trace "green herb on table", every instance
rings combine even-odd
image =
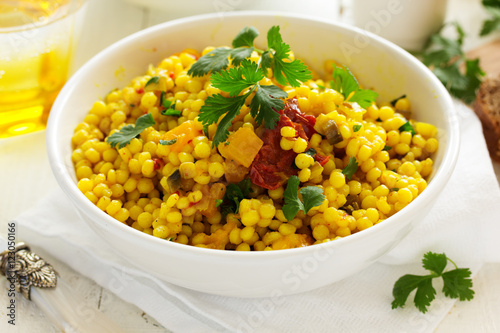
[[[396,281],[393,288],[393,293],[394,299],[392,303],[392,309],[404,306],[411,292],[416,289],[414,300],[415,306],[423,313],[427,312],[428,307],[436,295],[436,291],[432,284],[432,279],[441,277],[443,280],[443,292],[447,297],[460,299],[461,301],[473,299],[474,293],[472,289],[471,271],[467,268],[458,268],[455,263],[444,254],[440,254],[429,252],[424,255],[422,262],[423,267],[431,273],[427,275],[414,275],[408,274],[403,276]],[[444,271],[449,261],[456,269]]]
[[[485,36],[495,31],[500,31],[500,0],[483,0],[482,3],[487,12],[491,15],[488,20],[484,21],[480,32],[480,36]]]
[[[454,23],[456,39],[450,38],[443,36],[443,29],[435,35],[432,35],[424,49],[421,53],[417,55],[424,64],[430,68],[451,94],[467,103],[473,102],[476,96],[476,92],[480,85],[482,78],[485,74],[479,64],[479,59],[467,59],[465,54],[462,49],[465,34],[459,23]]]
[[[130,124],[123,127],[118,131],[114,133],[110,136],[106,138],[106,142],[112,147],[118,146],[118,148],[122,148],[129,144],[131,140],[139,135],[145,129],[154,125],[155,123],[152,114],[148,113],[136,119],[135,125]]]
[[[377,98],[378,94],[371,90],[360,89],[358,81],[348,68],[344,67],[340,67],[336,66],[332,74],[333,78],[330,84],[332,89],[342,93],[348,102],[357,102],[361,107],[366,108],[373,104]]]
[[[227,48],[217,48],[202,57],[192,65],[188,72],[189,75],[200,76],[211,73],[210,81],[213,86],[229,94],[229,98],[217,93],[207,98],[200,111],[199,119],[203,124],[205,133],[209,125],[218,123],[217,129],[212,142],[214,148],[225,141],[229,135],[229,128],[233,119],[238,115],[247,98],[254,94],[250,103],[250,113],[258,126],[263,124],[266,128],[273,129],[280,118],[277,111],[284,108],[284,99],[289,95],[276,85],[262,85],[258,82],[264,78],[268,68],[272,68],[275,78],[279,84],[297,87],[303,82],[312,78],[311,73],[305,64],[297,59],[291,60],[290,46],[282,41],[278,26],[274,26],[267,33],[268,49],[264,51],[255,48],[252,43],[259,33],[255,28],[247,27],[242,30],[233,41],[233,49]],[[263,54],[259,63],[252,62],[249,58],[254,50]],[[234,67],[228,69],[229,63],[228,56]]]
[[[342,172],[349,181],[356,172],[358,168],[358,164],[356,160],[356,158],[351,156],[346,166],[342,171]]]
[[[287,186],[284,192],[284,200],[285,204],[282,208],[285,218],[289,221],[293,219],[301,209],[306,215],[311,208],[322,205],[325,197],[321,188],[314,186],[309,186],[301,188],[299,192],[298,189],[300,182],[299,178],[296,176],[291,176],[288,180]],[[299,199],[298,192],[302,195],[302,200]]]

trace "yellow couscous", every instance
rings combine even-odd
[[[80,190],[92,203],[117,220],[137,230],[162,239],[199,247],[243,251],[277,250],[311,245],[349,236],[382,222],[405,207],[425,189],[433,167],[432,154],[438,149],[437,130],[433,125],[409,119],[411,108],[409,99],[405,97],[391,103],[362,107],[331,87],[330,83],[315,76],[296,87],[278,85],[288,94],[283,111],[278,109],[279,120],[273,129],[259,125],[251,111],[251,98],[247,99],[228,127],[229,135],[226,141],[213,145],[218,123],[204,127],[198,116],[207,98],[216,94],[227,95],[211,84],[210,75],[194,76],[186,74],[191,66],[201,57],[214,49],[206,48],[201,54],[190,49],[163,59],[157,66],[150,66],[145,75],[134,78],[128,86],[112,91],[102,100],[96,101],[84,119],[76,128],[72,137],[73,151],[72,158]],[[298,209],[293,217],[283,209],[290,177],[296,177],[299,191],[293,194],[307,206],[304,188],[316,188],[317,204],[307,209]],[[123,145],[112,146],[107,138],[128,126],[138,127],[137,119],[149,113],[155,124],[145,128]],[[259,84],[277,84],[270,69]],[[254,51],[249,59],[259,63],[261,55]],[[325,69],[331,75],[335,64],[328,61]]]

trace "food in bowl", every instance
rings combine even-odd
[[[268,31],[268,49],[258,50],[252,44],[258,33],[255,28],[244,28],[233,41],[233,47],[206,48],[201,52],[189,49],[168,57],[148,69],[146,74],[135,78],[128,86],[110,92],[104,99],[96,102],[74,132],[72,157],[79,188],[91,202],[117,220],[147,234],[178,243],[223,250],[256,251],[295,248],[336,240],[370,228],[403,209],[425,189],[433,166],[432,154],[438,149],[437,130],[433,125],[411,119],[410,100],[404,96],[385,104],[376,104],[377,95],[373,90],[362,89],[349,69],[332,61],[325,63],[332,80],[319,78],[301,61],[295,58],[288,45],[281,40],[278,26]]]

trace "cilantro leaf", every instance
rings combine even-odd
[[[275,85],[258,85],[255,95],[250,104],[250,111],[255,120],[256,124],[260,126],[264,123],[265,128],[274,129],[280,117],[278,111],[283,109],[285,105],[284,101],[278,98],[284,98],[288,97],[288,94]]]
[[[284,192],[284,199],[285,205],[283,205],[282,210],[286,219],[289,221],[293,219],[297,214],[300,210],[304,210],[304,206],[302,202],[298,197],[298,189],[300,182],[299,178],[296,176],[291,176],[288,180],[286,188]]]
[[[414,301],[415,306],[423,313],[427,312],[427,307],[430,306],[431,301],[435,299],[436,291],[432,285],[432,279],[429,275],[427,278],[423,278],[419,284],[417,290],[415,294]]]
[[[230,48],[216,48],[198,59],[190,68],[187,74],[194,76],[202,76],[211,72],[217,72],[221,70],[226,68],[229,64],[229,57],[232,51]]]
[[[425,254],[424,253],[424,257],[422,261],[423,267],[427,270],[434,272],[437,274],[442,274],[447,264],[448,259],[447,258],[445,254],[440,254],[429,252]]]
[[[212,73],[211,78],[211,84],[215,87],[223,91],[228,92],[231,97],[237,96],[241,91],[254,85],[264,77],[262,70],[258,68],[257,64],[248,60],[244,60],[240,66],[228,69],[223,71]]]
[[[346,99],[351,102],[357,102],[361,107],[366,108],[370,106],[377,99],[378,95],[377,93],[371,90],[360,89],[359,84],[357,80],[350,70],[346,67],[340,67],[336,66],[332,74],[333,78],[331,82],[331,88],[337,91],[342,93]]]
[[[484,0],[481,2],[490,15],[490,17],[488,20],[484,21],[480,32],[480,36],[484,36],[489,34],[494,31],[500,30],[500,0]]]
[[[301,209],[307,214],[311,208],[322,205],[325,197],[321,188],[314,186],[301,187],[300,192],[302,196],[302,202],[298,196],[298,189],[300,182],[299,178],[296,176],[291,176],[288,180],[286,188],[284,192],[284,200],[285,204],[282,208],[285,218],[289,221],[293,219]]]
[[[358,167],[358,162],[357,164],[356,158],[351,156],[347,165],[342,171],[342,172],[349,181],[356,172]]]
[[[306,186],[308,187],[301,188],[300,192],[302,196],[304,211],[306,214],[311,209],[314,207],[319,206],[324,202],[325,196],[323,195],[323,191],[321,188],[314,186]]]
[[[145,129],[154,125],[155,123],[152,114],[148,113],[136,119],[135,125],[130,124],[123,127],[117,132],[113,133],[111,136],[107,137],[105,141],[113,148],[118,146],[118,148],[122,148],[129,144],[131,140],[137,136]]]
[[[223,200],[221,199],[215,199],[215,204],[216,202],[215,207],[219,207],[223,202]]]
[[[431,272],[427,275],[412,275],[408,274],[403,276],[396,281],[393,288],[393,293],[394,299],[391,305],[393,309],[404,306],[411,292],[416,289],[414,300],[415,306],[423,313],[427,312],[428,307],[436,295],[436,291],[432,284],[434,278],[442,277],[443,281],[443,292],[447,297],[454,298],[458,298],[462,301],[472,299],[474,295],[472,288],[472,281],[470,278],[471,273],[469,269],[465,268],[456,268],[452,270],[444,272],[448,261],[453,262],[443,254],[429,252],[424,255],[422,262],[424,268]]]
[[[354,126],[353,124],[353,132],[358,132],[362,127],[363,126],[359,124],[355,124]]]
[[[182,113],[181,111],[170,108],[163,110],[161,112],[162,115],[169,116],[173,116],[180,117]]]
[[[176,143],[177,141],[177,139],[175,138],[171,140],[159,140],[159,144],[164,145],[172,145]]]
[[[444,284],[443,289],[443,293],[447,296],[451,298],[458,298],[462,301],[467,300],[471,300],[474,295],[474,291],[470,288],[472,288],[471,271],[466,268],[459,268],[443,273],[442,277]]]
[[[411,132],[412,136],[416,134],[416,132],[413,127],[408,120],[406,123],[399,127],[399,131],[402,132],[406,131]]]
[[[473,102],[482,79],[485,74],[479,64],[479,59],[467,59],[465,54],[462,49],[465,34],[459,23],[453,23],[457,37],[455,39],[442,36],[441,31],[431,37],[424,49],[419,56],[420,60],[434,72],[434,73],[451,94],[467,103]]]
[[[385,151],[388,151],[392,149],[392,147],[390,146],[386,146],[388,145],[384,146],[385,147],[381,150]]]
[[[253,42],[255,39],[259,34],[258,30],[254,27],[247,27],[249,26],[245,27],[239,32],[235,38],[232,43],[233,48],[236,48],[244,46],[252,47],[253,46]]]
[[[251,91],[246,94],[230,98],[227,98],[219,94],[216,94],[207,98],[204,104],[200,110],[199,119],[205,127],[206,126],[218,122],[220,117],[225,114],[226,114],[219,123],[213,139],[212,147],[217,147],[219,143],[224,142],[229,135],[229,127],[232,121],[239,113],[241,108],[244,104],[247,97],[250,95]]]
[[[358,89],[355,93],[349,100],[351,102],[357,102],[361,107],[366,108],[372,105],[375,100],[377,99],[378,95],[375,91],[362,89]]]
[[[230,55],[232,62],[233,66],[239,66],[243,60],[244,60],[250,57],[254,49],[253,47],[249,48],[239,48],[233,49],[233,50]]]
[[[395,283],[393,289],[393,293],[394,299],[392,303],[392,309],[404,306],[411,292],[419,287],[420,283],[428,277],[423,276],[407,274],[398,279]]]
[[[267,37],[268,41],[268,47],[274,51],[274,53],[271,61],[274,66],[273,71],[275,79],[277,80],[279,84],[284,85],[288,84],[294,87],[300,86],[300,83],[308,80],[312,78],[311,72],[303,62],[297,59],[290,61],[290,54],[291,50],[289,45],[283,42],[281,35],[279,31],[280,30],[279,26],[274,26],[269,29]]]

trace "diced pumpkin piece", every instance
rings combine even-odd
[[[167,132],[164,136],[164,140],[172,140],[176,139],[176,142],[170,146],[170,150],[174,152],[180,152],[184,146],[197,136],[203,134],[200,127],[195,121],[189,120]]]
[[[240,127],[236,132],[230,135],[225,143],[220,143],[218,147],[220,154],[227,159],[232,160],[248,168],[252,163],[255,157],[263,145],[263,141],[258,137],[252,129],[245,127]]]

